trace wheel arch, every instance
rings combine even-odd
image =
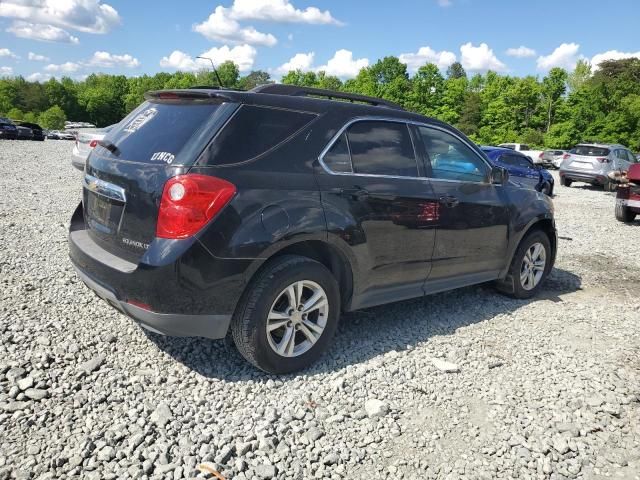
[[[265,259],[261,259],[260,263],[251,268],[246,278],[245,289],[253,279],[275,259],[288,255],[295,255],[309,258],[318,262],[325,266],[332,274],[336,278],[341,294],[341,306],[343,310],[347,308],[350,303],[353,294],[354,278],[353,267],[345,254],[336,246],[324,241],[312,239],[313,240],[302,240],[295,243],[288,244],[273,252]]]
[[[522,229],[511,247],[508,258],[509,260],[501,274],[503,279],[507,274],[513,260],[513,257],[522,241],[532,232],[536,230],[539,230],[545,233],[549,239],[551,245],[552,255],[551,263],[550,267],[552,268],[555,263],[557,252],[557,244],[558,242],[554,219],[548,215],[544,215],[533,219]]]

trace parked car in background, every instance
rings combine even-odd
[[[14,140],[18,138],[18,133],[16,125],[10,120],[8,118],[0,117],[0,139],[5,139]]]
[[[640,215],[640,162],[630,166],[627,175],[627,182],[618,188],[617,193],[615,212],[616,219],[622,222],[629,223],[634,221],[637,215]]]
[[[504,143],[497,146],[501,147],[506,148],[517,151],[523,154],[532,160],[533,163],[538,164],[542,164],[542,157],[543,151],[539,150],[531,150],[529,145],[516,143]]]
[[[32,140],[33,138],[33,131],[29,128],[25,126],[20,125],[16,125],[17,131],[17,139],[20,140]]]
[[[246,91],[196,89],[149,92],[144,103],[110,131],[88,156],[83,181],[83,196],[70,221],[69,236],[70,258],[80,278],[103,299],[151,331],[177,336],[198,336],[222,340],[229,330],[239,351],[252,364],[273,374],[303,369],[315,361],[330,344],[342,311],[351,311],[490,281],[515,298],[530,298],[540,290],[555,261],[557,240],[552,201],[546,196],[508,183],[508,171],[492,164],[474,143],[449,124],[406,111],[389,101],[359,95],[288,85],[271,84]]]
[[[83,171],[85,167],[86,159],[91,152],[111,129],[113,125],[100,129],[79,131],[76,136],[75,140],[75,144],[72,151],[72,166],[79,170]]]
[[[42,127],[35,123],[25,122],[21,122],[17,122],[18,126],[29,128],[32,133],[30,140],[39,141],[45,141],[45,134]]]
[[[569,187],[575,181],[584,182],[594,185],[603,186],[606,191],[615,191],[618,183],[609,175],[617,171],[626,172],[630,166],[636,163],[637,159],[629,149],[619,144],[607,144],[585,143],[576,146],[564,155],[559,174],[561,185]]]
[[[58,135],[61,140],[71,140],[75,141],[77,133],[70,131],[60,131]]]
[[[526,156],[519,152],[507,148],[488,146],[482,146],[481,149],[494,164],[507,169],[509,173],[509,179],[514,182],[526,188],[531,188],[552,197],[554,188],[554,178],[549,172],[540,166],[536,165]]]
[[[47,133],[47,139],[56,140],[60,140],[60,132],[57,130],[49,130]]]
[[[543,166],[548,167],[552,167],[556,169],[559,169],[562,162],[564,156],[567,152],[564,150],[545,150],[540,158]]]

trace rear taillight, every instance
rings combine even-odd
[[[95,148],[98,144],[98,140],[91,140],[89,144],[90,149],[91,148]]]
[[[540,153],[538,158],[541,159],[543,159],[544,155],[544,152],[542,152]]]
[[[597,157],[596,160],[601,163],[610,163],[610,159],[607,157]]]
[[[562,157],[563,160],[565,160],[571,157],[571,155],[567,153],[565,153]]]
[[[165,183],[159,210],[156,232],[156,237],[172,239],[183,239],[191,236],[198,232],[203,226],[218,214],[221,210],[232,198],[236,192],[236,187],[230,182],[214,177],[196,174],[178,175],[170,179]]]

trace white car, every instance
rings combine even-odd
[[[508,148],[519,152],[523,154],[528,157],[535,164],[542,164],[543,162],[542,155],[543,157],[543,150],[531,150],[529,145],[516,143],[505,143],[498,145],[499,147]]]
[[[113,125],[100,129],[79,131],[76,136],[75,140],[75,144],[72,151],[72,166],[79,170],[84,171],[86,161],[92,149],[97,145],[99,141],[103,139],[113,126]]]

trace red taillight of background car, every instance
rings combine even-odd
[[[544,155],[544,152],[542,152],[540,153],[538,158],[541,159],[543,159]]]
[[[178,175],[170,179],[165,183],[160,205],[156,230],[156,236],[161,238],[176,239],[188,238],[196,233],[222,210],[236,193],[236,187],[231,183],[225,180],[210,176],[195,174]]]
[[[562,156],[563,160],[569,159],[567,158],[570,158],[571,155],[567,153],[566,153]]]
[[[96,139],[90,141],[89,146],[91,148],[95,148],[98,144],[98,140],[94,140]]]
[[[596,160],[601,163],[610,163],[610,159],[607,157],[597,157]]]

